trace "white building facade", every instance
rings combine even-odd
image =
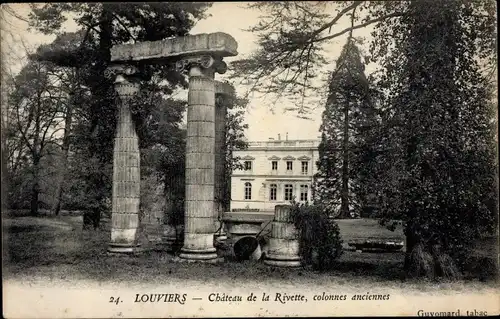
[[[274,206],[288,203],[293,199],[299,202],[311,202],[311,188],[318,158],[318,146],[321,140],[273,140],[257,142],[249,142],[246,150],[235,151],[234,156],[239,158],[244,167],[240,170],[234,170],[231,179],[231,211],[256,211],[269,212],[274,211]]]

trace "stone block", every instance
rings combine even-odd
[[[132,44],[126,44],[116,45],[111,48],[111,62],[122,61],[136,61],[157,59],[174,58],[184,56],[192,56],[208,54],[214,56],[224,57],[237,55],[237,42],[233,37],[226,33],[218,32],[217,33],[190,35],[157,41],[149,41]]]

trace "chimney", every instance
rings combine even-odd
[[[286,132],[286,139],[288,142],[288,132]]]
[[[281,140],[281,136],[278,132],[278,140]]]

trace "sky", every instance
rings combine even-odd
[[[316,139],[320,137],[319,129],[323,104],[312,105],[313,111],[309,114],[310,120],[298,118],[296,113],[290,112],[285,112],[285,108],[291,106],[285,99],[275,106],[273,112],[270,98],[266,100],[252,95],[246,114],[245,121],[249,127],[244,133],[249,141],[260,141],[278,137],[278,133],[283,137],[288,133],[289,139]],[[217,2],[207,11],[211,16],[204,20],[199,21],[196,26],[192,29],[191,34],[222,32],[228,33],[235,38],[238,43],[238,56],[225,59],[229,62],[241,58],[248,57],[257,47],[255,43],[256,35],[243,30],[255,25],[258,21],[260,12],[245,8],[245,2]],[[40,44],[49,43],[56,36],[48,36],[29,30],[26,22],[14,19],[6,19],[10,21],[3,22],[2,29],[12,31],[14,38],[9,41],[8,45],[21,55],[22,49],[19,41],[21,38],[28,47],[35,48]],[[337,58],[345,41],[345,37],[340,37],[330,43],[325,49],[332,62]],[[9,4],[20,16],[27,17],[29,13],[29,8],[27,4]],[[77,26],[71,19],[62,26],[69,32],[76,31]],[[360,29],[353,35],[367,37],[370,30],[366,29]],[[245,87],[235,83],[237,93],[243,95],[246,91]],[[347,26],[347,21],[340,21],[334,28],[342,29]],[[216,75],[216,79],[225,80],[225,75]],[[179,92],[178,97],[187,96],[186,92]],[[325,67],[329,70],[333,70],[333,63]],[[12,63],[13,68],[19,67],[16,63]]]

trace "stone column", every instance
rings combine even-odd
[[[299,233],[291,219],[291,205],[276,205],[274,218],[272,223],[271,234],[269,241],[268,253],[264,262],[266,265],[283,267],[296,267],[301,266],[301,261],[298,237]]]
[[[130,104],[132,99],[139,91],[139,83],[134,77],[138,70],[132,66],[114,65],[107,70],[107,76],[115,76],[115,89],[118,94],[118,101],[117,124],[114,142],[113,163],[112,213],[111,226],[111,240],[108,247],[108,252],[117,253],[133,253],[138,246],[139,212],[140,184],[140,157],[137,134],[131,115]]]
[[[180,60],[176,64],[178,71],[189,70],[189,82],[187,124],[186,159],[186,183],[184,244],[179,257],[192,261],[214,261],[218,258],[214,244],[215,220],[214,194],[215,146],[215,95],[214,72],[224,73],[226,68],[221,59],[215,59],[209,55],[205,55],[198,57],[192,57]]]
[[[226,166],[226,125],[227,109],[231,107],[231,102],[234,95],[234,88],[230,84],[223,82],[215,81],[215,169],[214,176],[215,174],[214,184],[215,220],[216,238],[219,240],[227,239],[222,220],[223,214],[226,208],[225,200]]]

